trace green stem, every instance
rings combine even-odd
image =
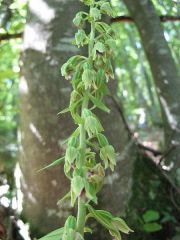
[[[78,207],[77,224],[77,230],[83,237],[84,233],[85,220],[86,214],[86,209],[84,196],[79,196],[78,201]],[[81,158],[82,168],[85,163],[85,159],[86,143],[86,131],[83,123],[82,125],[81,123],[80,128],[80,144],[81,154]],[[88,107],[88,100],[87,96],[85,96],[83,101],[82,108],[81,116],[82,116],[83,110],[83,109]]]
[[[77,231],[83,236],[84,236],[84,232],[86,213],[86,209],[84,196],[79,196],[78,201],[78,205],[77,224]],[[83,123],[80,126],[80,144],[81,154],[82,168],[85,164],[85,160],[86,144],[86,131]],[[89,53],[89,57],[91,57],[92,51],[94,46],[95,30],[95,24],[93,21],[91,24],[91,29],[89,47],[88,51]],[[84,97],[83,104],[82,102],[81,117],[83,113],[83,109],[88,108],[88,101],[89,103],[88,93],[87,95],[85,91]]]
[[[79,232],[83,237],[84,235],[85,219],[86,215],[86,208],[84,198],[83,200],[80,196],[78,199],[78,209],[77,224],[77,232]]]
[[[91,24],[91,31],[90,35],[89,50],[89,58],[91,56],[93,49],[94,45],[95,33],[95,23],[94,20]]]

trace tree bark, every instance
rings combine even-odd
[[[20,115],[21,119],[20,140],[21,147],[20,152],[20,162],[23,174],[23,183],[22,188],[24,196],[24,214],[33,227],[39,229],[41,233],[47,232],[54,227],[60,226],[69,213],[67,205],[64,209],[57,207],[57,200],[63,196],[69,187],[69,183],[63,173],[63,167],[37,173],[37,170],[43,167],[64,154],[64,147],[63,142],[73,130],[73,125],[69,115],[57,116],[58,112],[68,105],[68,101],[71,89],[69,83],[60,77],[60,67],[66,60],[70,56],[80,51],[71,45],[72,37],[74,33],[74,29],[71,22],[73,15],[77,12],[80,7],[76,1],[39,1],[31,0],[28,7],[29,11],[28,21],[25,28],[24,35],[23,50],[21,60],[22,64],[21,69],[20,94]]]
[[[82,8],[79,1],[73,0],[43,0],[30,0],[28,8],[29,14],[24,33],[23,48],[21,60],[20,103],[20,112],[21,124],[19,137],[20,145],[20,163],[22,171],[22,189],[24,197],[24,215],[28,220],[33,228],[38,230],[41,233],[46,233],[51,230],[63,225],[65,219],[70,211],[67,205],[58,209],[56,202],[60,198],[69,190],[69,183],[63,173],[63,166],[47,170],[41,173],[37,173],[36,171],[64,154],[65,147],[62,143],[67,138],[74,128],[70,115],[66,114],[57,117],[57,112],[68,106],[71,88],[69,83],[60,76],[60,67],[71,55],[80,54],[80,50],[71,44],[72,39],[74,35],[75,28],[72,24],[72,19],[76,13]],[[115,213],[119,213],[124,211],[127,198],[130,194],[132,163],[132,157],[126,158],[132,148],[132,143],[128,145],[129,139],[128,135],[118,111],[111,98],[107,98],[107,102],[111,109],[111,115],[101,115],[108,137],[117,150],[121,155],[118,160],[118,164],[117,171],[108,175],[105,181],[105,185],[102,192],[100,204],[102,208],[110,209]],[[113,92],[116,90],[115,81],[113,86],[111,86]]]
[[[151,68],[157,91],[160,101],[161,106],[164,125],[165,139],[165,149],[166,153],[173,145],[173,149],[166,159],[168,164],[171,162],[174,166],[174,171],[178,167],[180,167],[180,160],[179,162],[180,154],[180,103],[179,99],[180,93],[180,81],[177,69],[170,50],[164,36],[162,27],[159,18],[151,1],[147,0],[136,1],[130,0],[124,0],[124,4],[125,3],[137,27],[144,47],[145,52]]]

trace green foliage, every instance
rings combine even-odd
[[[20,32],[23,30],[26,19],[26,13],[27,1],[15,0],[14,1],[10,1],[6,3],[6,1],[2,1],[1,6],[0,4],[1,9],[0,18],[0,33],[4,33],[8,32],[9,34],[14,33]]]
[[[171,239],[174,235],[178,234],[179,218],[179,214],[174,206],[173,206],[169,190],[170,187],[165,179],[160,175],[158,170],[154,165],[149,158],[138,155],[134,166],[133,177],[133,187],[132,185],[133,192],[132,196],[128,204],[126,215],[126,219],[133,228],[135,232],[132,236],[130,234],[129,239],[132,240],[146,240],[159,239],[157,240]],[[177,196],[176,200],[178,205],[179,200]]]
[[[111,112],[103,102],[103,98],[108,92],[106,84],[110,78],[114,78],[113,68],[110,59],[113,56],[111,47],[115,42],[115,33],[109,25],[100,21],[102,14],[106,14],[112,17],[114,13],[109,2],[89,0],[82,0],[83,3],[89,6],[89,13],[81,12],[77,13],[73,22],[78,29],[73,42],[78,47],[88,45],[89,55],[86,57],[78,55],[70,58],[61,68],[62,75],[71,82],[73,89],[71,94],[69,106],[59,113],[70,112],[75,124],[78,124],[77,128],[67,141],[67,147],[65,155],[64,172],[71,182],[71,190],[57,203],[61,204],[65,200],[71,198],[71,204],[73,207],[78,199],[78,211],[77,218],[70,216],[66,221],[62,236],[62,240],[84,240],[84,232],[86,232],[85,223],[89,217],[93,217],[106,228],[108,229],[111,236],[117,240],[121,240],[121,232],[127,234],[132,232],[123,219],[113,216],[108,212],[101,210],[95,210],[91,205],[92,201],[96,205],[98,201],[97,194],[101,189],[105,175],[105,169],[109,168],[113,171],[116,164],[116,154],[112,145],[109,145],[108,141],[103,134],[104,130],[100,121],[93,111],[96,107],[108,113]],[[90,35],[83,29],[84,23],[90,24]],[[46,167],[47,168],[57,164],[59,160],[56,160],[55,162]],[[100,163],[96,162],[99,157],[103,161]]]
[[[0,41],[0,107],[0,180],[1,184],[4,183],[9,185],[9,190],[5,196],[10,200],[16,195],[14,180],[14,175],[13,173],[16,162],[17,150],[17,132],[18,110],[18,100],[19,63],[19,59],[21,44],[22,41],[19,39],[14,39],[10,40],[4,40]],[[17,33],[22,31],[24,26],[26,14],[26,1],[15,0],[13,1],[0,1],[0,36],[4,34],[12,34]],[[0,197],[3,197],[1,193],[0,192]]]
[[[153,223],[145,223],[143,226],[144,231],[151,233],[152,232],[156,232],[161,230],[162,228],[163,227],[159,224],[155,222],[151,222]]]
[[[114,52],[115,56],[116,76],[119,83],[118,95],[121,103],[123,106],[123,110],[130,125],[135,127],[137,131],[141,126],[140,119],[141,115],[145,116],[145,127],[154,126],[162,126],[162,122],[158,97],[154,85],[149,65],[143,50],[143,47],[135,24],[120,23],[113,23],[113,27],[117,33],[117,46]],[[179,45],[180,32],[179,29],[180,25],[180,21],[170,22],[163,23],[163,25],[166,39],[171,49],[174,59],[179,67],[180,56]],[[153,0],[154,5],[159,15],[167,15],[178,16],[178,4],[173,1]],[[125,5],[122,1],[111,0],[117,16],[125,15],[129,15],[129,14]]]
[[[154,210],[150,210],[146,211],[143,215],[143,219],[145,223],[147,223],[153,221],[159,220],[160,217],[159,212],[158,212]]]
[[[162,229],[162,225],[161,225],[155,221],[158,221],[160,217],[159,212],[154,210],[149,210],[147,211],[143,214],[143,219],[145,223],[144,222],[143,229],[147,232],[153,232],[160,231]]]
[[[128,227],[124,220],[120,218],[114,217],[108,212],[103,210],[96,210],[89,205],[87,205],[89,212],[89,213],[88,217],[92,217],[96,219],[102,226],[109,230],[109,233],[117,240],[122,240],[120,232],[122,232],[126,234],[128,234],[131,232],[133,232],[133,230]]]

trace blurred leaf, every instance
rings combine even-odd
[[[157,223],[147,223],[143,225],[143,226],[144,231],[151,233],[152,232],[156,232],[161,230],[162,229],[162,225],[161,225]]]
[[[145,223],[150,223],[148,222],[159,220],[160,217],[159,212],[158,212],[154,210],[150,210],[146,211],[143,215],[143,221],[144,219]]]

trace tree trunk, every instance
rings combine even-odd
[[[173,147],[172,151],[167,156],[168,163],[174,163],[174,171],[178,167],[180,167],[180,160],[179,162],[180,154],[180,103],[179,99],[180,93],[180,81],[177,69],[170,50],[164,36],[162,27],[158,16],[151,1],[149,0],[134,1],[132,0],[124,0],[125,3],[139,31],[146,55],[150,65],[161,105],[164,124],[165,138],[165,151],[169,151]]]
[[[20,94],[20,115],[21,119],[20,136],[20,163],[22,171],[22,189],[24,196],[24,215],[34,229],[38,229],[39,233],[44,233],[63,225],[65,219],[69,213],[68,205],[63,208],[58,208],[56,202],[69,190],[69,183],[63,173],[63,166],[37,173],[36,171],[64,154],[65,147],[62,143],[69,135],[73,129],[73,124],[71,118],[68,114],[57,116],[57,112],[68,106],[70,92],[71,90],[69,82],[65,81],[60,75],[60,66],[65,62],[67,58],[75,54],[79,54],[81,51],[71,44],[75,29],[71,22],[76,12],[80,10],[81,6],[79,1],[67,0],[58,0],[54,1],[48,0],[30,0],[28,9],[29,15],[24,34],[24,40],[21,60],[22,64],[21,69]],[[132,164],[130,156],[127,160],[126,156],[131,150],[133,144],[128,145],[129,138],[119,113],[111,98],[107,98],[107,102],[111,109],[111,115],[102,115],[103,123],[110,141],[121,155],[118,162],[117,172],[109,174],[106,180],[105,185],[102,193],[101,206],[111,210],[115,213],[124,211],[127,198],[130,194]],[[115,92],[115,81],[112,87]]]

